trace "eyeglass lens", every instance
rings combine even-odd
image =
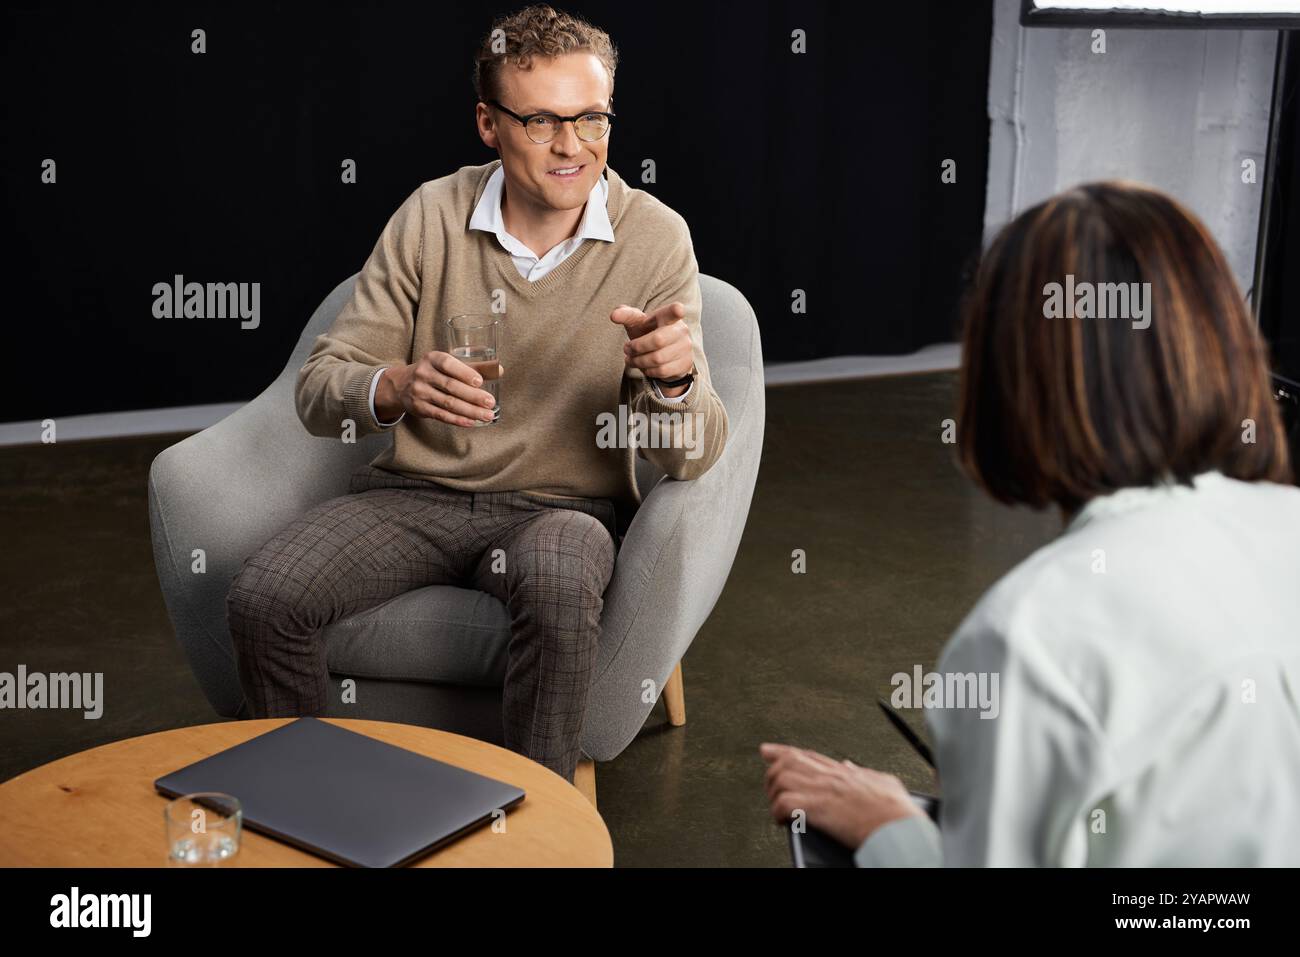
[[[580,140],[594,141],[603,137],[609,128],[610,122],[606,116],[599,114],[587,114],[574,121],[575,131]],[[560,125],[556,118],[545,116],[532,117],[525,127],[529,136],[534,142],[542,143],[549,142],[555,135]]]

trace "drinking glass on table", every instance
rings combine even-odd
[[[170,867],[219,866],[237,854],[241,845],[242,807],[238,799],[230,795],[217,792],[203,792],[182,796],[168,803],[164,809],[167,846],[167,862]]]
[[[500,418],[500,378],[501,318],[495,315],[483,314],[461,314],[447,319],[447,334],[450,341],[448,352],[454,357],[473,368],[483,379],[481,388],[491,394],[495,401],[492,421],[475,421],[475,426],[491,425]]]

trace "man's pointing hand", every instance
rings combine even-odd
[[[683,320],[686,308],[679,301],[663,305],[649,314],[629,305],[619,305],[610,315],[610,320],[623,326],[629,340],[624,347],[626,368],[638,368],[649,378],[667,380],[678,378],[690,372],[694,365],[692,341],[689,328]],[[684,385],[673,389],[664,389],[663,394],[667,396],[681,395],[689,386]]]

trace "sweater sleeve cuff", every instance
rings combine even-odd
[[[373,378],[386,367],[381,365],[371,366],[359,365],[346,379],[343,392],[344,415],[354,421],[357,436],[375,433],[381,429],[371,412],[370,405],[370,389]]]
[[[692,381],[687,387],[686,391],[679,395],[670,397],[664,395],[657,380],[650,379],[652,390],[657,398],[663,401],[675,404],[678,404],[686,400],[694,390],[696,381]]]
[[[404,418],[405,412],[403,412],[390,422],[383,422],[378,419],[375,403],[375,396],[380,380],[389,367],[383,367],[371,378],[368,393],[368,409],[373,420],[381,429],[387,429],[396,425]]]
[[[856,867],[937,867],[942,865],[940,833],[934,822],[926,815],[915,815],[892,821],[876,829],[853,853]]]
[[[647,378],[643,380],[645,393],[650,411],[673,412],[690,412],[699,411],[702,404],[702,395],[705,390],[698,388],[699,382],[698,376],[681,396],[671,398],[663,396],[659,391],[655,382]]]

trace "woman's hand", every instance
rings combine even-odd
[[[829,835],[847,847],[855,849],[881,825],[906,817],[924,815],[897,776],[857,766],[849,760],[837,761],[817,752],[786,745],[765,742],[760,745],[760,754],[768,764],[765,776],[765,787],[775,822],[789,826],[796,812],[802,810],[806,816],[806,823]]]

